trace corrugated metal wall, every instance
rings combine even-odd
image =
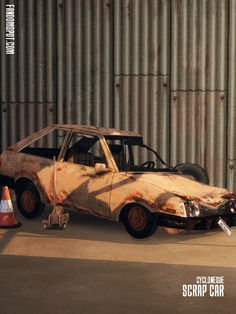
[[[228,38],[228,15],[229,13],[228,0],[172,0],[171,13],[172,11],[171,22],[171,41],[172,45],[171,52],[171,89],[175,90],[192,92],[197,91],[225,91],[227,88],[227,70]]]
[[[169,53],[170,47],[170,32],[169,23],[170,5],[169,1],[163,0],[150,0],[146,1],[140,0],[116,0],[114,3],[114,12],[115,38],[114,42],[115,54],[115,75],[169,75],[170,71]]]
[[[177,163],[188,162],[197,163],[206,169],[210,180],[210,184],[220,186],[226,186],[226,178],[225,174],[226,170],[227,127],[226,120],[227,112],[226,103],[227,105],[226,93],[218,92],[177,92],[172,92],[171,109],[171,164],[176,165]]]
[[[56,18],[55,11],[56,5],[55,1],[30,0],[6,1],[0,0],[1,25],[0,48],[1,52],[0,101],[1,105],[0,109],[1,129],[1,147],[4,148],[31,133],[56,121],[56,40],[55,36],[56,30]],[[10,4],[15,4],[15,39],[16,51],[15,55],[5,55],[5,3]]]
[[[185,0],[175,1],[173,0],[171,22],[172,27],[171,70],[171,163],[175,164],[183,162],[191,162],[198,163],[207,170],[210,180],[210,184],[220,186],[226,186],[227,148],[227,86],[228,82],[227,78],[228,72],[228,0],[213,1],[196,0]]]
[[[169,125],[170,121],[169,116],[170,70],[170,30],[169,26],[170,20],[170,8],[169,1],[161,0],[152,0],[148,1],[138,0],[118,0],[114,2],[114,36],[115,74],[114,99],[115,113],[114,117],[115,127],[131,130],[141,133],[144,137],[144,141],[154,148],[158,150],[161,156],[168,162],[169,160]]]
[[[113,42],[114,38],[113,33],[113,2],[105,0],[91,0],[87,1],[81,0],[63,0],[57,1],[57,90],[57,119],[58,123],[78,123],[108,127],[113,125],[113,98],[112,94],[113,84]]]
[[[173,165],[182,162],[196,162],[206,168],[210,177],[210,183],[236,190],[236,150],[235,146],[236,122],[236,39],[236,0],[77,0],[0,0],[1,26],[0,47],[1,51],[0,80],[0,89],[1,149],[53,122],[64,123],[80,123],[133,130],[142,133],[147,144],[157,149],[162,157]],[[14,3],[16,7],[16,55],[5,55],[5,3]]]
[[[236,192],[236,0],[230,0],[229,3],[229,54],[229,65],[228,88],[228,118],[227,122],[228,128],[228,144],[227,157],[228,161],[227,168],[227,184],[228,188]]]

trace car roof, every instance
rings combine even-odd
[[[93,134],[100,135],[108,135],[129,136],[136,136],[140,137],[141,135],[135,132],[121,130],[113,128],[106,128],[102,127],[90,126],[75,124],[54,124],[50,126],[54,128],[65,129],[71,129],[75,131],[86,132]]]

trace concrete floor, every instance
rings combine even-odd
[[[80,313],[84,314],[89,313],[123,313],[157,314],[168,313],[235,313],[236,306],[236,227],[232,228],[232,236],[228,238],[222,230],[204,231],[180,231],[160,227],[152,237],[141,240],[133,239],[125,230],[123,225],[75,212],[70,212],[70,224],[68,230],[44,230],[40,221],[48,216],[48,207],[41,218],[30,220],[25,219],[15,210],[16,217],[24,224],[19,229],[0,229],[0,314],[55,313]],[[182,284],[196,284],[196,276],[224,276],[225,284],[225,296],[221,298],[207,296],[184,298],[182,294]]]

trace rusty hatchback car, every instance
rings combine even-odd
[[[0,157],[0,168],[1,182],[16,190],[17,204],[22,215],[28,218],[32,218],[41,214],[45,203],[53,203],[54,192],[53,165],[53,155],[56,159],[56,184],[55,188],[56,202],[65,208],[76,210],[116,221],[123,221],[126,229],[131,235],[137,238],[144,238],[154,233],[158,225],[194,229],[205,224],[208,227],[214,225],[219,217],[224,218],[231,226],[235,220],[236,207],[234,194],[226,189],[211,186],[201,183],[171,167],[166,165],[157,152],[145,145],[141,136],[134,132],[90,126],[55,124],[35,133],[3,151]]]

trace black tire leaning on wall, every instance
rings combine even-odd
[[[28,181],[20,184],[16,187],[17,205],[20,212],[24,217],[28,218],[32,218],[37,217],[41,215],[44,209],[45,205],[41,201],[40,196],[35,186],[32,182]]]
[[[189,175],[190,175],[196,180],[203,183],[208,184],[209,184],[209,178],[207,172],[203,168],[196,164],[190,163],[183,163],[176,166],[175,165],[175,169],[176,169],[184,174]]]

